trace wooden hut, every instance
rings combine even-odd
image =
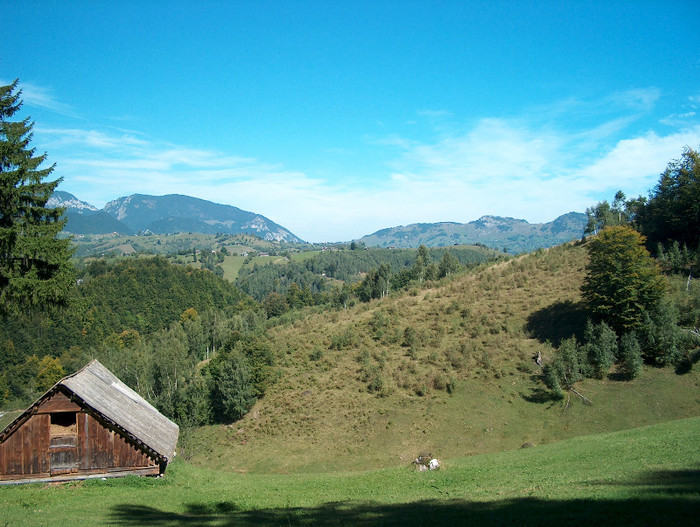
[[[122,476],[128,474],[161,475],[174,456],[179,430],[178,426],[160,413],[144,399],[127,386],[95,359],[76,373],[63,378],[11,423],[0,432],[0,482],[45,481]]]

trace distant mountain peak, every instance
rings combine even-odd
[[[67,212],[73,212],[81,214],[87,212],[97,212],[99,209],[88,203],[80,200],[70,193],[63,191],[54,191],[47,203],[47,208],[55,208],[62,207],[66,208]]]
[[[111,201],[105,206],[104,211],[127,225],[135,232],[149,230],[154,233],[165,234],[180,232],[198,232],[210,234],[223,233],[233,234],[247,232],[269,241],[298,242],[302,241],[288,230],[259,214],[242,210],[234,206],[215,203],[199,198],[176,194],[160,196],[134,194]]]

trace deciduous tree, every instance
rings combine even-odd
[[[594,315],[603,320],[619,334],[641,328],[646,313],[655,309],[663,295],[665,288],[665,284],[658,268],[644,246],[645,238],[631,227],[625,226],[613,226],[603,230],[588,244],[588,249],[590,260],[587,266],[587,273],[582,290],[583,295]]]

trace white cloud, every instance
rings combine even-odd
[[[21,90],[21,98],[25,106],[43,108],[51,110],[60,114],[66,115],[75,116],[75,110],[69,105],[58,101],[52,93],[50,89],[30,83],[20,82],[19,87]],[[0,85],[8,85],[12,82],[0,78]]]
[[[135,193],[162,195],[172,193],[185,194],[263,214],[309,241],[350,240],[386,227],[419,222],[451,221],[466,222],[487,214],[512,216],[542,223],[572,210],[580,211],[620,189],[630,196],[647,193],[669,161],[680,156],[684,146],[700,146],[700,125],[682,127],[665,135],[649,130],[629,131],[639,116],[660,97],[653,89],[620,93],[590,105],[572,99],[515,119],[484,118],[449,134],[442,130],[431,143],[395,134],[373,141],[371,146],[393,153],[393,161],[377,169],[374,179],[352,187],[347,183],[348,173],[334,173],[323,179],[263,160],[154,140],[138,132],[111,129],[35,128],[37,142],[50,153],[50,161],[57,163],[56,175],[65,177],[61,188],[100,207],[110,200]],[[426,116],[441,116],[443,112],[422,112]],[[568,126],[571,119],[577,120],[576,126]]]

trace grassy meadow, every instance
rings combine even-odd
[[[537,447],[445,460],[440,470],[420,473],[410,466],[351,472],[280,474],[247,474],[197,467],[178,458],[161,479],[131,477],[47,485],[0,486],[0,507],[3,525],[288,525],[451,525],[472,523],[476,525],[538,525],[557,522],[568,524],[677,525],[693,522],[700,507],[700,417],[623,431],[573,438]]]

